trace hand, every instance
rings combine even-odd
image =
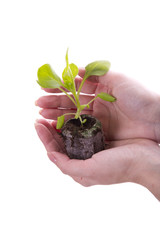
[[[118,99],[113,103],[106,102],[98,98],[94,102],[91,106],[89,110],[85,109],[84,113],[90,114],[98,118],[102,123],[105,134],[107,140],[118,140],[134,138],[144,138],[151,139],[155,141],[160,142],[160,126],[159,128],[160,111],[158,101],[160,101],[160,97],[154,93],[152,93],[147,90],[138,83],[120,74],[109,72],[105,75],[100,77],[93,77],[86,81],[82,89],[82,92],[88,95],[81,96],[81,101],[83,105],[87,103],[93,98],[88,94],[97,94],[101,92],[106,92],[112,95]],[[58,116],[59,116],[67,112],[75,112],[75,108],[73,104],[67,96],[62,96],[52,95],[50,96],[44,96],[38,99],[36,103],[38,107],[42,107],[41,114],[44,118],[56,120]],[[80,77],[76,79],[76,86],[78,90],[78,88],[84,74],[84,69],[80,69],[79,73]],[[56,90],[47,90],[45,91],[54,92],[59,92]],[[157,129],[159,129],[159,133],[157,136]]]
[[[60,170],[74,179],[75,181],[84,186],[90,186],[99,184],[104,185],[126,182],[132,182],[140,184],[146,187],[154,194],[156,198],[160,200],[160,149],[157,143],[153,141],[145,139],[136,139],[113,141],[110,142],[110,149],[102,151],[92,156],[92,158],[84,161],[80,160],[69,159],[64,153],[63,144],[61,137],[57,133],[55,129],[55,122],[50,123],[43,119],[37,121],[35,125],[37,132],[47,151],[49,157],[51,161],[55,163]]]
[[[44,120],[39,120],[36,124],[36,129],[39,136],[46,148],[50,159],[66,174],[70,175],[74,180],[85,186],[100,184],[110,184],[124,182],[136,182],[145,186],[160,200],[160,178],[159,180],[160,172],[159,166],[160,152],[157,137],[155,130],[155,124],[158,120],[159,113],[157,109],[159,96],[151,93],[146,90],[138,84],[121,75],[108,72],[108,74],[102,77],[89,79],[82,89],[84,93],[91,94],[102,92],[107,92],[117,98],[117,101],[111,104],[98,98],[86,113],[92,114],[102,122],[106,138],[110,144],[110,149],[95,154],[92,158],[85,161],[71,160],[64,154],[63,144],[56,131],[53,127],[57,122],[50,123]],[[41,114],[46,118],[55,119],[64,113],[74,111],[71,101],[64,96],[59,96],[53,95],[39,98],[36,104],[42,108]],[[88,95],[80,97],[82,104],[89,102],[92,97]],[[81,81],[81,78],[77,78],[76,83],[77,89]],[[80,70],[79,75],[84,76],[84,70]],[[45,90],[51,92],[57,92],[57,90]]]

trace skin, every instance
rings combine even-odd
[[[105,75],[100,77],[90,77],[85,83],[81,91],[86,94],[80,97],[81,104],[86,104],[94,97],[89,94],[97,94],[101,92],[106,92],[114,96],[118,100],[112,103],[106,102],[98,98],[94,102],[89,109],[85,109],[83,112],[97,117],[102,123],[106,141],[110,145],[109,149],[100,152],[92,156],[92,158],[82,161],[69,159],[65,153],[63,143],[56,130],[56,117],[69,112],[76,112],[72,102],[66,96],[54,94],[41,97],[36,101],[36,105],[42,108],[40,114],[45,118],[55,120],[49,121],[44,119],[38,120],[35,125],[38,135],[47,150],[48,156],[64,174],[71,176],[74,180],[84,186],[90,186],[100,184],[105,185],[126,182],[132,182],[140,184],[144,186],[150,190],[159,201],[160,199],[160,149],[159,145],[160,141],[160,111],[159,106],[160,96],[147,90],[137,82],[121,74],[109,72]],[[80,68],[79,75],[76,79],[76,88],[78,88],[86,70]],[[58,89],[43,89],[47,92],[54,93],[58,93]]]

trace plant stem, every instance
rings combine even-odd
[[[75,117],[80,119],[81,124],[83,125],[82,119],[80,115],[81,111],[82,111],[81,106],[79,99],[79,96],[83,85],[86,79],[85,75],[84,77],[76,94],[77,109],[77,112]]]
[[[80,103],[79,98],[76,92],[75,83],[73,80],[74,84],[74,88],[72,92],[73,95],[77,104],[77,109],[80,105]]]
[[[76,95],[77,108],[76,117],[78,118],[80,115],[81,111],[81,107],[80,102],[78,97]]]
[[[59,90],[60,90],[66,94],[74,104],[77,108],[77,105],[73,98],[64,90],[60,87]]]
[[[79,114],[79,118],[82,126],[83,126],[83,122],[81,116]]]
[[[77,113],[75,114],[76,116],[76,118],[80,118],[81,108],[81,106],[78,93],[76,91],[75,85],[75,81],[73,81],[74,83],[74,88],[72,93],[74,97],[77,104],[76,106],[77,108]],[[80,120],[82,124],[82,119],[80,119]]]
[[[85,105],[87,105],[91,104],[94,100],[95,101],[96,98],[97,100],[98,96],[94,97],[90,102],[87,102],[89,103]]]
[[[83,86],[84,83],[87,78],[87,77],[84,76],[83,80],[82,81],[78,90],[77,95],[79,98],[79,95]]]
[[[79,98],[76,92],[75,84],[74,83],[74,88],[72,92],[71,92],[73,95],[75,99],[75,100],[64,90],[60,87],[59,90],[60,90],[66,94],[74,104],[75,105],[77,109],[77,113],[75,114],[76,118],[79,118],[81,110],[80,109],[81,105],[80,104]]]

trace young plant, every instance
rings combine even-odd
[[[78,74],[78,67],[73,63],[69,64],[68,55],[68,48],[67,50],[65,59],[66,61],[66,66],[63,71],[62,76],[63,82],[61,79],[54,71],[49,64],[45,64],[39,68],[37,73],[38,77],[38,81],[37,81],[40,86],[44,88],[48,88],[52,89],[57,88],[68,96],[71,101],[73,102],[78,112],[74,113],[67,113],[58,117],[57,122],[57,129],[61,129],[63,125],[65,120],[65,116],[68,115],[74,115],[75,119],[79,119],[82,125],[86,122],[86,119],[82,120],[81,115],[82,110],[86,109],[84,108],[89,108],[91,103],[98,97],[106,101],[113,102],[116,100],[114,97],[106,93],[102,92],[98,94],[89,102],[83,105],[80,104],[80,100],[79,98],[81,90],[85,82],[85,80],[91,76],[95,75],[97,76],[101,76],[108,72],[108,71],[110,67],[110,63],[107,61],[96,61],[89,64],[85,67],[85,74],[81,83],[79,87],[78,91],[76,91],[75,82],[75,78]],[[66,91],[64,89],[68,90],[72,95],[71,95]]]

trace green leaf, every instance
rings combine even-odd
[[[73,82],[78,73],[78,67],[74,64],[72,63],[67,66],[65,68],[62,74],[62,79],[63,77],[64,83],[66,83]]]
[[[102,92],[97,95],[97,96],[102,99],[106,101],[112,102],[117,101],[115,100],[117,99],[112,96],[106,93]]]
[[[45,64],[39,68],[37,73],[38,79],[38,81],[37,81],[40,86],[44,88],[58,88],[63,85],[62,84],[60,77],[54,72],[49,64]]]
[[[83,125],[87,120],[88,119],[84,119],[82,122]]]
[[[65,60],[66,60],[66,66],[70,65],[69,64],[68,56],[68,52],[69,48],[67,48]]]
[[[63,116],[65,115],[61,115],[61,116],[57,118],[57,123],[56,127],[57,129],[61,129],[64,124],[65,117]]]
[[[74,64],[73,63],[69,64],[68,55],[68,50],[67,48],[66,57],[66,66],[62,74],[62,78],[64,82],[65,87],[69,90],[72,91],[74,88],[74,80],[78,73],[78,67]]]
[[[85,104],[80,106],[81,112],[84,108],[88,107],[86,108],[90,108],[89,104]]]
[[[109,71],[110,66],[110,62],[106,61],[97,61],[93,62],[89,64],[85,67],[85,74],[84,78],[86,79],[90,76],[94,75],[99,76],[101,76],[105,74]]]
[[[69,90],[70,91],[72,91],[74,86],[73,83],[74,85],[71,73],[69,69],[69,64],[68,67],[65,68],[62,74],[62,80],[63,78],[65,88]]]
[[[70,65],[69,63],[70,70],[72,74],[73,79],[75,79],[75,78],[78,74],[79,70],[77,66],[73,63],[71,63]]]

